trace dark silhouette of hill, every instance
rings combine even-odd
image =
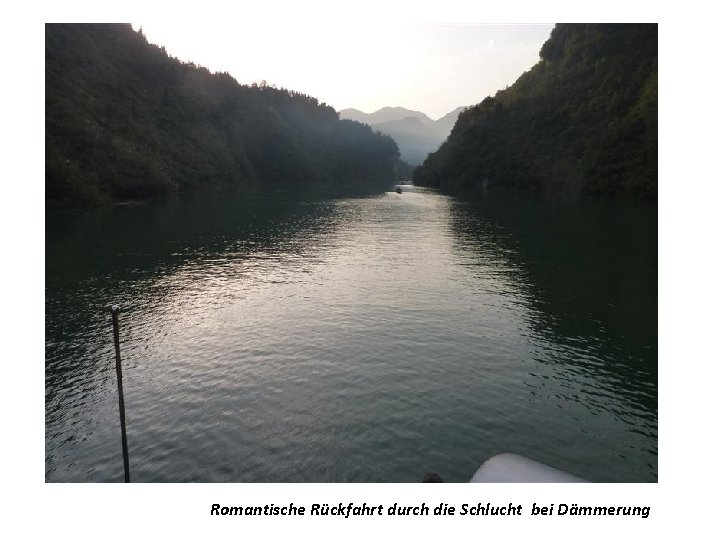
[[[345,109],[340,111],[340,117],[355,120],[369,125],[384,134],[391,136],[397,143],[403,160],[412,165],[420,164],[429,153],[436,150],[449,134],[459,113],[466,107],[459,107],[436,121],[419,111],[414,111],[399,107],[385,107],[375,112],[370,114],[354,109]]]
[[[231,188],[246,190],[277,186],[307,186],[348,187],[354,189],[375,188],[392,183],[403,164],[399,162],[397,145],[391,138],[374,132],[365,124],[341,119],[333,108],[308,95],[266,85],[240,85],[228,73],[211,73],[205,68],[170,57],[163,48],[148,43],[141,32],[135,32],[128,24],[48,24],[45,29],[46,79],[46,201],[51,204],[95,204],[111,201],[163,197],[182,192]]]
[[[490,189],[501,186],[540,191],[656,198],[657,194],[657,24],[557,24],[540,52],[541,60],[511,86],[462,113],[445,143],[414,171],[414,181],[420,185],[434,186],[449,190]]]

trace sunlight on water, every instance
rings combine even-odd
[[[112,344],[106,305],[120,303],[125,395],[132,474],[135,481],[419,481],[426,471],[435,471],[448,481],[467,481],[483,460],[498,452],[516,452],[595,481],[657,481],[657,207],[635,206],[619,210],[608,204],[494,200],[466,202],[414,187],[402,192],[346,199],[279,199],[184,201],[143,207],[61,212],[47,217],[46,316],[46,480],[51,481],[121,481],[122,471]]]

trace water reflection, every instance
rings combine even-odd
[[[286,197],[179,201],[169,204],[49,214],[46,251],[46,480],[51,481],[122,480],[112,348],[105,306],[121,303],[128,432],[133,479],[144,481],[418,481],[426,470],[435,470],[448,480],[467,481],[482,460],[499,451],[517,451],[594,480],[654,480],[656,472],[656,389],[651,368],[654,329],[648,318],[635,320],[633,309],[656,318],[656,302],[639,283],[654,277],[652,253],[643,256],[636,244],[653,236],[640,215],[634,234],[605,208],[584,225],[591,213],[561,212],[520,202],[465,203],[426,190],[409,188],[403,192],[351,198]]]
[[[525,383],[531,390],[531,402],[542,405],[554,404],[559,410],[546,410],[548,414],[565,416],[586,426],[577,430],[587,436],[602,440],[607,452],[619,455],[641,451],[649,469],[656,467],[657,443],[657,206],[641,203],[623,204],[616,201],[545,201],[539,198],[494,196],[472,201],[456,201],[452,211],[456,256],[480,282],[491,283],[500,275],[504,277],[505,296],[523,304],[522,317],[527,328],[517,330],[526,337],[524,356],[528,362]]]
[[[96,456],[114,456],[116,420],[114,374],[107,360],[112,353],[106,307],[113,302],[122,305],[123,335],[123,354],[131,382],[137,362],[157,357],[168,336],[186,332],[184,322],[201,329],[206,311],[230,301],[247,290],[289,280],[294,271],[307,271],[308,266],[321,263],[323,252],[329,248],[322,239],[334,228],[338,215],[334,205],[263,198],[226,200],[213,198],[176,201],[164,204],[82,210],[53,210],[47,215],[46,254],[46,475],[53,477],[55,462],[75,458],[78,451]],[[90,477],[102,476],[112,460],[94,457],[84,472]]]

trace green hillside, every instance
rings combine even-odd
[[[367,126],[348,120],[340,120],[336,111],[313,97],[265,85],[241,86],[227,73],[210,73],[208,69],[170,57],[163,48],[148,43],[142,33],[133,31],[130,25],[81,24],[47,24],[46,29],[46,201],[50,204],[88,205],[112,201],[142,199],[170,196],[177,193],[233,187],[244,191],[269,186],[347,186],[355,189],[388,184],[394,180],[399,164],[397,146],[391,138],[374,132]],[[239,50],[238,55],[253,53]]]
[[[540,51],[541,60],[512,86],[470,108],[460,115],[447,141],[414,172],[414,183],[452,190],[492,189],[501,186],[538,191],[657,198],[657,46],[657,24],[558,24]]]

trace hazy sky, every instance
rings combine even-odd
[[[145,22],[132,24],[137,29],[141,27],[150,42],[162,45],[173,56],[202,65],[213,71],[227,71],[241,83],[266,82],[314,96],[338,109],[351,107],[371,113],[384,106],[400,106],[424,112],[435,119],[459,106],[473,104],[511,84],[537,61],[540,47],[550,34],[553,25],[386,25],[328,24],[313,26],[274,21],[268,25],[234,19],[224,22],[215,22],[211,25],[164,22]]]

